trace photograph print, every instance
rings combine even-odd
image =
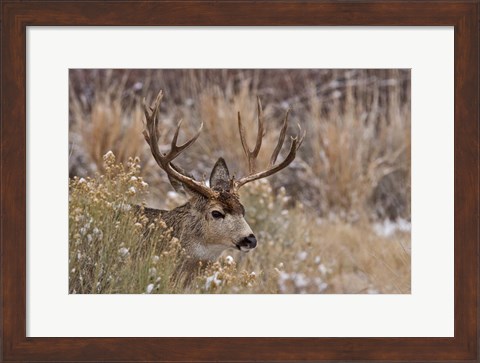
[[[69,294],[411,294],[411,74],[410,69],[69,69]]]

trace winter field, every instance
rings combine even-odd
[[[410,157],[410,70],[70,70],[69,189],[69,293],[358,293],[385,293],[403,294],[411,292]],[[205,267],[189,287],[171,278],[184,253],[180,243],[163,222],[153,223],[136,215],[131,206],[135,204],[164,209],[172,209],[184,203],[186,198],[173,190],[166,175],[156,164],[142,135],[144,116],[142,98],[151,103],[161,88],[165,93],[159,114],[162,131],[160,145],[168,147],[178,120],[183,119],[179,143],[194,135],[202,121],[204,125],[199,139],[177,159],[179,165],[198,179],[209,174],[216,160],[223,156],[234,175],[245,175],[247,166],[237,129],[237,111],[241,112],[246,127],[250,145],[254,145],[257,112],[256,99],[259,95],[263,105],[266,130],[258,165],[267,164],[274,148],[286,110],[290,108],[289,136],[297,133],[297,122],[307,134],[295,160],[288,167],[266,179],[250,183],[240,190],[240,199],[246,210],[246,219],[258,239],[258,247],[248,253],[232,250],[226,251],[219,261]],[[280,156],[286,154],[290,142],[286,142]]]

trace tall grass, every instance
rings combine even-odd
[[[398,233],[382,238],[368,225],[347,225],[343,223],[320,222],[299,202],[292,208],[287,207],[290,201],[283,188],[275,197],[267,180],[260,181],[246,187],[241,197],[248,209],[246,218],[257,235],[259,246],[247,254],[233,250],[227,251],[221,260],[208,266],[196,277],[191,285],[184,286],[183,280],[175,278],[176,268],[184,255],[181,245],[161,219],[151,223],[136,212],[132,205],[141,201],[148,193],[148,186],[141,178],[138,160],[129,160],[126,167],[116,163],[112,152],[105,155],[104,173],[88,179],[74,177],[70,182],[69,223],[69,289],[71,293],[269,293],[357,293],[380,292],[406,293],[410,292],[410,249],[408,233]]]
[[[359,219],[410,219],[410,90],[409,71],[389,70],[178,70],[87,71],[71,70],[71,120],[70,137],[73,149],[70,166],[71,175],[84,176],[101,169],[103,153],[112,150],[120,161],[125,161],[131,156],[140,156],[143,161],[144,176],[155,192],[151,202],[163,205],[162,198],[170,188],[165,175],[159,172],[141,135],[143,115],[141,101],[144,97],[151,102],[160,88],[165,94],[160,113],[162,132],[161,144],[167,147],[177,120],[184,118],[182,132],[185,138],[193,135],[200,123],[205,123],[202,135],[187,153],[179,157],[179,163],[198,178],[209,172],[215,160],[222,155],[236,175],[245,173],[246,165],[237,130],[237,111],[241,113],[251,145],[256,135],[256,96],[260,97],[263,103],[267,130],[258,163],[265,166],[275,145],[279,129],[287,108],[291,108],[291,134],[297,133],[296,124],[307,130],[307,136],[295,163],[287,170],[270,179],[276,189],[285,185],[289,194],[315,209],[320,216],[351,221]]]

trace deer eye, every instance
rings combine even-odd
[[[225,216],[220,212],[218,211],[212,211],[212,213],[211,213],[213,217],[213,218],[218,219],[222,218],[222,220]]]

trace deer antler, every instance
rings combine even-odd
[[[295,158],[297,150],[301,145],[305,136],[305,132],[299,137],[302,132],[300,125],[298,125],[299,129],[299,133],[296,137],[291,137],[292,142],[291,144],[289,153],[283,161],[277,165],[275,164],[284,142],[288,123],[289,110],[287,110],[280,133],[277,144],[272,154],[268,168],[265,170],[260,172],[256,172],[256,162],[261,146],[264,134],[263,119],[263,112],[260,100],[257,96],[258,122],[258,129],[256,143],[254,149],[250,150],[247,144],[245,134],[245,129],[241,120],[240,112],[238,112],[238,124],[240,137],[243,149],[248,161],[249,171],[249,175],[245,176],[234,182],[234,188],[237,190],[245,184],[255,180],[267,177],[276,173],[289,165]]]
[[[169,152],[165,154],[161,153],[158,146],[159,131],[158,124],[158,117],[160,105],[164,92],[160,91],[153,105],[147,106],[144,98],[143,103],[146,122],[143,134],[146,141],[150,147],[152,155],[157,163],[167,174],[170,178],[176,180],[191,189],[209,198],[216,196],[216,192],[209,188],[205,185],[179,172],[180,169],[172,164],[173,160],[186,149],[196,141],[200,134],[204,124],[202,123],[197,133],[188,141],[181,145],[177,145],[177,141],[182,121],[178,122],[171,144],[171,148]]]

